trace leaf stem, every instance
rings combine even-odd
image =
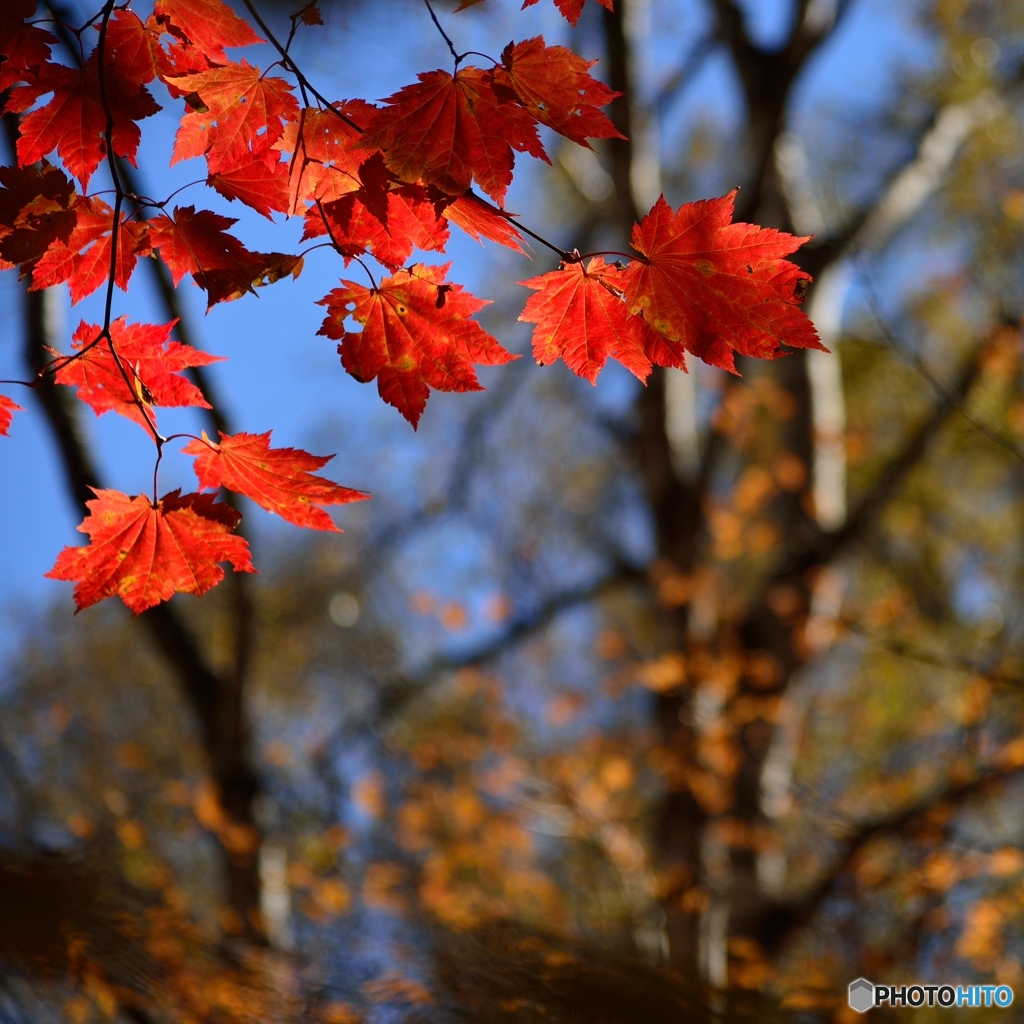
[[[163,449],[161,444],[158,448],[157,458],[155,462],[153,474],[153,506],[156,507],[158,503],[158,474],[163,455]]]
[[[636,253],[632,254],[611,250],[590,252],[581,255],[577,253],[577,262],[597,256],[602,256],[611,255],[620,257],[631,260],[637,260],[646,263],[646,259]]]
[[[374,291],[379,291],[379,287],[372,273],[366,265],[361,257],[354,255],[352,258],[359,262],[370,279]]]
[[[205,444],[213,450],[217,450],[217,446],[206,437],[193,435],[187,432],[179,432],[164,438],[165,444],[177,439],[186,438],[200,442]]]

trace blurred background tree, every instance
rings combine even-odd
[[[388,412],[299,405],[295,420],[377,500],[345,514],[346,536],[300,545],[281,531],[256,534],[278,567],[197,601],[183,597],[130,622],[118,608],[23,613],[25,643],[11,653],[0,692],[0,842],[10,875],[54,893],[38,852],[64,857],[53,877],[107,879],[75,922],[61,896],[53,927],[73,936],[71,988],[38,982],[40,957],[1,933],[0,1017],[34,1020],[55,1009],[77,1024],[114,1017],[238,1018],[568,1020],[587,994],[595,1020],[679,1019],[659,967],[671,968],[697,1002],[736,1014],[774,1004],[807,1020],[853,1020],[844,997],[850,979],[1024,982],[1023,621],[1024,393],[1021,374],[1024,14],[998,0],[617,0],[614,13],[590,3],[573,35],[543,6],[521,15],[490,0],[444,22],[486,53],[537,30],[572,43],[622,95],[611,116],[630,141],[558,149],[554,170],[527,179],[509,201],[569,249],[624,249],[631,226],[663,190],[672,205],[741,187],[737,217],[815,237],[796,257],[817,279],[806,305],[832,355],[801,353],[730,376],[702,365],[654,374],[646,390],[612,366],[593,389],[558,366],[539,371],[526,360],[489,372],[486,395],[435,398],[414,442]],[[397,2],[372,8],[339,3],[303,43],[310,70],[340,95],[371,92],[337,68],[363,70],[388,41],[397,86],[442,52],[423,8]],[[40,408],[56,442],[58,473],[79,505],[99,476],[97,446],[54,392],[40,391]],[[525,294],[503,284],[550,268],[490,250],[475,270],[490,283],[488,325],[509,347],[527,348],[511,324]],[[33,366],[60,328],[60,294],[30,294],[7,324]],[[201,337],[189,299],[158,280],[150,298]],[[123,932],[127,907],[136,946],[80,939]]]

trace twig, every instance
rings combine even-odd
[[[1015,443],[1001,435],[966,411],[963,396],[951,391],[934,376],[918,355],[907,348],[891,328],[880,306],[879,300],[869,273],[863,264],[861,268],[864,277],[869,303],[874,317],[883,335],[894,351],[910,364],[929,384],[938,397],[951,404],[963,417],[971,425],[987,438],[1024,462],[1024,453]]]
[[[441,25],[435,13],[430,0],[424,0],[426,7],[435,26],[445,41],[455,61],[455,65],[456,69],[465,55],[460,56],[455,47],[452,41]]]

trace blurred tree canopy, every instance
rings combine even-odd
[[[806,306],[832,355],[800,352],[772,363],[743,362],[736,377],[703,366],[656,372],[646,390],[613,368],[593,388],[557,368],[538,374],[526,359],[490,373],[487,392],[428,416],[403,500],[379,500],[345,519],[346,537],[275,548],[275,570],[130,621],[119,608],[45,614],[0,684],[0,1020],[299,1020],[659,1021],[748,1013],[850,1022],[845,989],[851,979],[1024,983],[1024,616],[1024,384],[1020,325],[1024,300],[1024,9],[998,0],[779,0],[616,0],[614,13],[589,3],[572,41],[621,96],[610,115],[629,140],[565,149],[532,191],[558,243],[614,250],[662,190],[673,205],[742,185],[737,217],[815,237],[795,258],[816,277]],[[68,406],[39,389],[74,501],[99,477]],[[432,32],[425,10],[399,4],[325,8],[325,38],[407,22]],[[51,329],[46,294],[32,293],[21,312],[27,362],[37,366]],[[888,81],[863,83],[872,40],[893,48]],[[498,0],[444,19],[486,35]],[[498,295],[488,327],[506,339],[517,297]]]

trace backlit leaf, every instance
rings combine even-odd
[[[368,499],[368,494],[340,486],[313,473],[324,466],[333,456],[321,457],[291,448],[270,448],[270,431],[258,435],[243,433],[231,436],[222,434],[219,445],[205,439],[191,442],[181,450],[186,454],[195,456],[194,469],[202,489],[224,487],[248,497],[267,510],[300,527],[338,532],[329,515],[318,506],[348,503]]]
[[[13,412],[18,411],[24,411],[24,409],[12,400],[3,395],[0,395],[0,435],[7,435],[13,419]]]
[[[609,357],[617,359],[643,381],[651,370],[651,362],[644,352],[644,334],[641,320],[630,316],[623,298],[625,272],[598,257],[593,258],[585,269],[582,262],[565,265],[560,269],[519,283],[538,292],[529,299],[520,320],[537,324],[533,334],[533,354],[538,363],[545,365],[562,358],[573,372],[593,383]]]
[[[361,383],[377,379],[379,394],[416,427],[432,388],[443,391],[482,391],[472,364],[497,365],[516,359],[470,317],[488,303],[464,292],[462,286],[444,284],[449,265],[427,266],[420,264],[384,279],[378,288],[369,288],[348,280],[319,302],[329,310],[319,333],[340,341],[339,350],[344,368]],[[348,316],[363,326],[362,332],[349,332],[344,325]]]
[[[111,322],[110,337],[93,344],[102,334],[102,327],[81,322],[72,339],[72,349],[83,353],[80,357],[64,364],[57,370],[55,378],[58,383],[78,387],[78,397],[89,405],[98,416],[113,410],[146,428],[146,420],[138,406],[139,399],[147,406],[181,407],[188,406],[210,408],[198,388],[179,372],[185,368],[206,365],[223,360],[219,357],[169,339],[174,322],[162,325],[130,324],[123,317]],[[120,369],[114,357],[114,349],[120,361]]]
[[[263,41],[246,21],[240,18],[221,0],[156,0],[154,7],[154,16],[172,34],[189,42],[211,61],[219,64],[226,63],[225,48],[253,45]]]
[[[474,181],[500,204],[512,179],[515,149],[547,160],[532,117],[517,103],[502,100],[494,90],[494,73],[469,66],[452,75],[442,70],[421,74],[419,84],[407,86],[384,101],[390,105],[376,113],[359,145],[363,149],[382,149],[388,166],[401,180],[435,185],[449,195],[462,195]]]
[[[68,281],[72,303],[77,303],[106,283],[110,272],[113,211],[104,201],[96,197],[81,197],[75,207],[76,224],[67,241],[55,241],[35,265],[32,274],[32,289],[36,290]],[[123,212],[119,231],[115,284],[125,292],[139,256],[150,253],[148,233],[144,224],[129,219]]]
[[[519,43],[509,43],[502,54],[502,64],[495,69],[495,81],[511,90],[520,102],[537,120],[577,143],[590,148],[586,138],[625,138],[598,108],[608,104],[620,94],[589,75],[589,69],[598,62],[585,60],[563,46],[546,47],[542,35]]]
[[[587,0],[555,0],[556,6],[560,12],[574,28],[577,24]],[[598,2],[610,12],[614,11],[613,0],[598,0]],[[539,0],[524,0],[522,9],[535,5]]]
[[[265,75],[262,71],[244,61],[169,80],[182,93],[198,95],[208,110],[197,117],[207,126],[205,152],[211,174],[224,170],[245,159],[247,152],[266,153],[282,135],[285,120],[294,120],[298,114],[298,105],[291,92],[292,86],[280,77]],[[181,159],[176,148],[175,159]]]
[[[824,350],[811,321],[799,308],[811,276],[783,258],[800,247],[807,239],[743,223],[731,224],[735,192],[722,198],[682,205],[674,214],[663,197],[633,231],[632,244],[645,258],[631,263],[625,274],[627,300],[631,313],[641,315],[671,353],[689,351],[710,364],[735,372],[734,352],[757,358],[773,358],[785,353],[783,346]]]
[[[218,563],[229,561],[238,572],[255,572],[246,540],[232,533],[241,516],[228,506],[215,501],[213,495],[168,493],[155,505],[147,496],[130,497],[116,490],[93,490],[97,498],[86,503],[90,513],[77,529],[91,537],[88,547],[65,547],[47,577],[77,582],[73,595],[79,611],[110,596],[119,596],[136,615],[180,592],[201,596],[223,579],[224,571]]]

